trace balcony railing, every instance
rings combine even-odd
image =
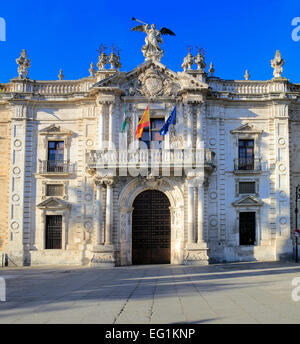
[[[234,171],[254,171],[258,172],[261,171],[261,158],[237,158],[239,159],[234,159]]]
[[[46,161],[40,161],[40,165],[39,172],[43,174],[65,174],[70,173],[70,163],[69,161],[61,160],[54,161],[48,160],[44,160]]]
[[[86,158],[87,164],[89,168],[104,167],[126,167],[131,165],[152,166],[160,166],[169,165],[174,167],[179,166],[193,166],[214,167],[215,153],[208,149],[169,149],[137,150],[114,150],[104,149],[102,150],[95,150],[87,151]]]

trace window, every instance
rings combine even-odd
[[[47,168],[47,172],[63,172],[64,170],[64,141],[49,141],[48,144],[48,157]]]
[[[60,161],[64,160],[64,141],[49,141],[48,144],[48,160],[51,161]]]
[[[255,188],[255,182],[239,182],[239,194],[252,194],[256,193]]]
[[[254,140],[239,140],[239,152],[238,169],[241,170],[254,170]]]
[[[46,218],[46,243],[45,248],[48,249],[61,249],[62,247],[62,215],[47,215]]]
[[[46,187],[46,196],[63,196],[64,186],[63,184],[47,184]]]
[[[239,215],[239,229],[240,245],[254,245],[255,243],[255,219],[256,213],[254,212],[240,212]]]
[[[144,127],[143,134],[140,140],[146,143],[147,147],[150,148],[150,143],[155,141],[156,142],[162,142],[163,140],[163,136],[160,135],[160,131],[165,122],[165,119],[163,118],[153,118],[155,119],[150,118],[150,127],[145,128]]]

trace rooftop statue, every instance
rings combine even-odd
[[[138,31],[146,33],[147,35],[145,39],[145,45],[141,48],[146,61],[153,59],[154,60],[160,61],[163,55],[163,52],[159,44],[163,44],[163,39],[162,41],[161,35],[168,35],[175,36],[175,33],[167,28],[163,27],[158,31],[153,23],[150,27],[150,25],[134,18],[131,19],[143,24],[139,25],[131,29],[133,31]]]

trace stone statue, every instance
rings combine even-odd
[[[31,64],[31,63],[30,59],[27,58],[27,54],[25,48],[21,53],[21,55],[16,61],[19,67],[18,68],[18,72],[19,78],[24,79],[28,78],[28,69],[30,68]]]
[[[151,59],[155,60],[160,61],[163,55],[163,52],[159,44],[163,44],[163,39],[162,41],[161,35],[168,35],[175,36],[175,33],[168,29],[164,27],[159,30],[158,31],[153,23],[151,27],[146,23],[140,21],[134,18],[131,18],[134,20],[142,23],[144,25],[139,25],[131,29],[133,31],[138,31],[146,33],[147,35],[145,39],[145,44],[142,48],[142,51],[146,61]]]
[[[279,78],[283,77],[281,75],[283,71],[282,65],[283,67],[285,60],[281,58],[281,54],[280,54],[279,50],[277,50],[275,56],[276,57],[272,60],[271,61],[271,65],[274,70],[273,73],[274,78]]]

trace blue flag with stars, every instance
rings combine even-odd
[[[175,106],[171,114],[168,118],[167,120],[162,127],[160,131],[160,135],[164,136],[165,135],[166,135],[169,129],[169,126],[172,124],[176,124],[176,106]]]

